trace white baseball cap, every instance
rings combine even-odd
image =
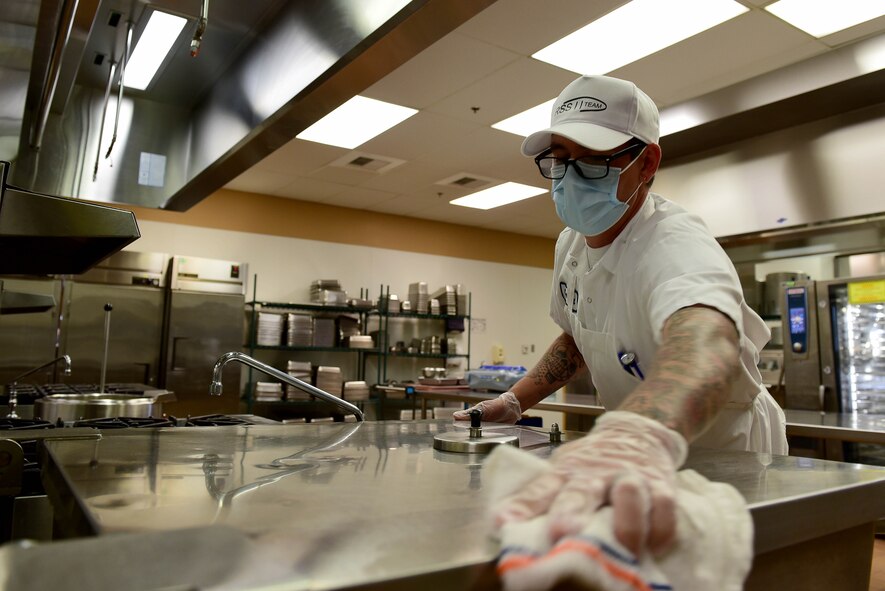
[[[610,150],[625,143],[632,138],[637,138],[647,144],[659,142],[659,112],[651,98],[631,82],[607,76],[583,76],[570,83],[560,94],[553,105],[550,127],[533,133],[524,140],[520,151],[526,156],[534,156],[551,146],[551,134],[560,135],[590,149],[602,151]]]

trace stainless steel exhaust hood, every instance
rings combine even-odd
[[[24,97],[16,154],[6,156],[14,162],[10,180],[16,185],[44,194],[183,211],[210,195],[348,99],[354,96],[491,4],[494,0],[211,0],[16,0],[18,30],[31,19],[33,31],[14,37],[23,48],[32,37],[31,69],[26,92],[20,88],[15,96]],[[151,13],[158,10],[187,18],[188,22],[153,82],[143,91],[118,88],[128,46],[136,46]],[[191,39],[200,36],[200,52],[191,57]],[[0,54],[0,69],[15,70]],[[0,36],[4,30],[5,14],[0,14]],[[126,44],[131,24],[131,44]],[[0,140],[0,160],[5,144]]]
[[[131,212],[65,198],[43,195],[8,186],[6,180],[9,163],[0,162],[0,274],[25,274],[34,275],[83,273],[97,263],[140,237],[135,217]]]

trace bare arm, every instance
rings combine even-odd
[[[511,389],[519,401],[523,411],[533,406],[566,384],[581,369],[585,367],[585,362],[572,337],[564,332],[556,338],[540,360],[527,374],[524,378],[520,379]]]
[[[690,442],[703,432],[727,402],[731,382],[739,367],[740,350],[738,333],[731,319],[716,309],[699,306],[680,309],[670,317],[664,326],[662,342],[648,376],[624,401],[619,409],[633,412],[657,420],[681,434]]]

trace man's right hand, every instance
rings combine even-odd
[[[483,401],[466,410],[461,411],[457,411],[453,414],[454,420],[470,420],[470,411],[479,410],[482,414],[481,421],[514,424],[520,419],[522,412],[520,404],[516,396],[509,391],[502,394],[495,399]]]

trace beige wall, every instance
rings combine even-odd
[[[221,190],[202,201],[186,212],[179,212],[123,206],[135,212],[139,221],[152,221],[208,228],[340,243],[542,268],[552,268],[554,240],[433,221],[339,207],[264,195],[226,190]]]

